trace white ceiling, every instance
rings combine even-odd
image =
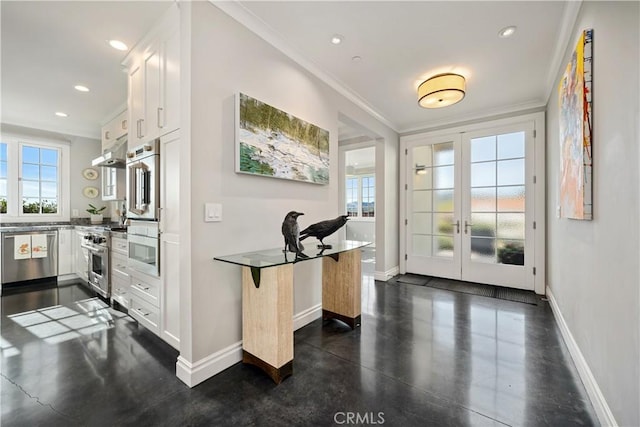
[[[127,43],[130,48],[149,30],[152,25],[169,6],[171,2],[97,1],[1,1],[1,122],[72,135],[100,138],[100,126],[126,108],[127,78],[120,65],[127,52],[117,51],[108,45],[107,40],[115,38]],[[90,92],[82,93],[72,89],[77,83],[90,87]],[[70,115],[66,118],[55,117],[56,110]]]
[[[277,43],[280,48],[328,79],[334,88],[338,88],[400,133],[434,126],[544,106],[550,93],[558,65],[576,16],[579,3],[556,1],[472,1],[468,2],[450,1],[372,1],[309,2],[287,1],[241,1],[239,5],[227,2],[215,3],[266,39]],[[458,104],[441,109],[423,109],[417,105],[416,86],[427,77],[442,72],[459,72],[467,78],[467,96]],[[497,37],[499,30],[510,25],[518,26],[515,35],[507,39]],[[344,42],[337,46],[329,43],[333,33],[344,36]],[[355,56],[361,57],[359,61],[351,60]]]
[[[518,110],[543,106],[552,88],[555,75],[580,3],[555,1],[441,2],[364,2],[358,1],[324,2],[281,1],[237,2],[222,1],[215,4],[276,46],[335,88],[398,132],[403,132]],[[1,43],[2,122],[81,136],[99,137],[101,125],[126,106],[126,75],[119,66],[126,53],[112,50],[105,40],[119,38],[132,46],[151,26],[171,2],[155,0],[142,2],[94,1],[1,1]],[[439,110],[418,108],[415,89],[422,78],[444,71],[458,71],[467,77],[467,95],[459,104]],[[500,39],[496,33],[507,25],[515,25],[519,28],[512,38]],[[344,42],[337,46],[328,42],[334,33],[344,35]],[[74,84],[86,84],[92,91],[85,94],[73,90]],[[70,116],[62,119],[55,116],[54,111],[66,111]],[[360,62],[353,61],[352,56],[361,56]]]

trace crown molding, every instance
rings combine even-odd
[[[476,112],[465,115],[456,115],[422,124],[411,127],[404,128],[398,133],[401,137],[423,132],[435,130],[483,120],[519,115],[523,113],[539,111],[543,111],[546,106],[546,101],[540,100],[525,103],[509,105],[511,106],[483,110],[480,114]]]
[[[285,41],[284,37],[236,0],[230,1],[209,0],[209,2],[284,54],[330,87],[376,119],[396,132],[398,131],[395,125],[370,105],[356,93],[350,89],[342,82],[320,69],[315,63],[311,61]]]
[[[545,87],[546,91],[545,95],[548,103],[556,83],[556,77],[560,68],[566,50],[573,36],[574,27],[577,21],[578,15],[582,5],[582,0],[577,0],[573,1],[566,1],[560,27],[560,31],[549,68]]]

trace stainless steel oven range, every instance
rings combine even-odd
[[[127,216],[132,219],[159,220],[160,196],[159,183],[160,185],[160,162],[159,157],[160,149],[159,138],[148,143],[135,148],[127,153],[127,194],[128,212]]]
[[[95,290],[101,296],[108,299],[111,293],[109,275],[109,235],[107,231],[100,229],[93,229],[84,236],[81,247],[87,249],[88,253],[88,282],[91,288]]]
[[[160,260],[159,247],[160,235],[158,222],[154,221],[139,221],[133,220],[128,227],[127,233],[128,249],[128,268],[153,276],[159,277],[160,273]]]

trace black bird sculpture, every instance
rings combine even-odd
[[[348,219],[348,215],[342,215],[334,219],[322,221],[311,225],[303,230],[300,234],[300,240],[303,240],[310,236],[316,237],[320,241],[321,245],[318,245],[318,248],[327,249],[331,249],[331,245],[325,245],[322,240],[335,232],[347,223]]]
[[[282,228],[281,228],[284,239],[285,247],[284,246],[285,257],[287,250],[296,253],[296,258],[301,257],[308,257],[302,253],[304,247],[300,242],[300,234],[297,219],[300,216],[305,214],[303,213],[294,211],[290,211],[286,216],[282,224]]]

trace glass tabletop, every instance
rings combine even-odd
[[[337,254],[351,250],[361,248],[371,244],[371,242],[356,241],[348,240],[343,240],[338,242],[329,242],[325,245],[331,245],[331,248],[320,248],[307,244],[302,254],[298,256],[293,252],[284,252],[282,248],[274,249],[270,249],[244,253],[214,257],[214,260],[230,263],[242,266],[257,268],[264,268],[304,261]]]

